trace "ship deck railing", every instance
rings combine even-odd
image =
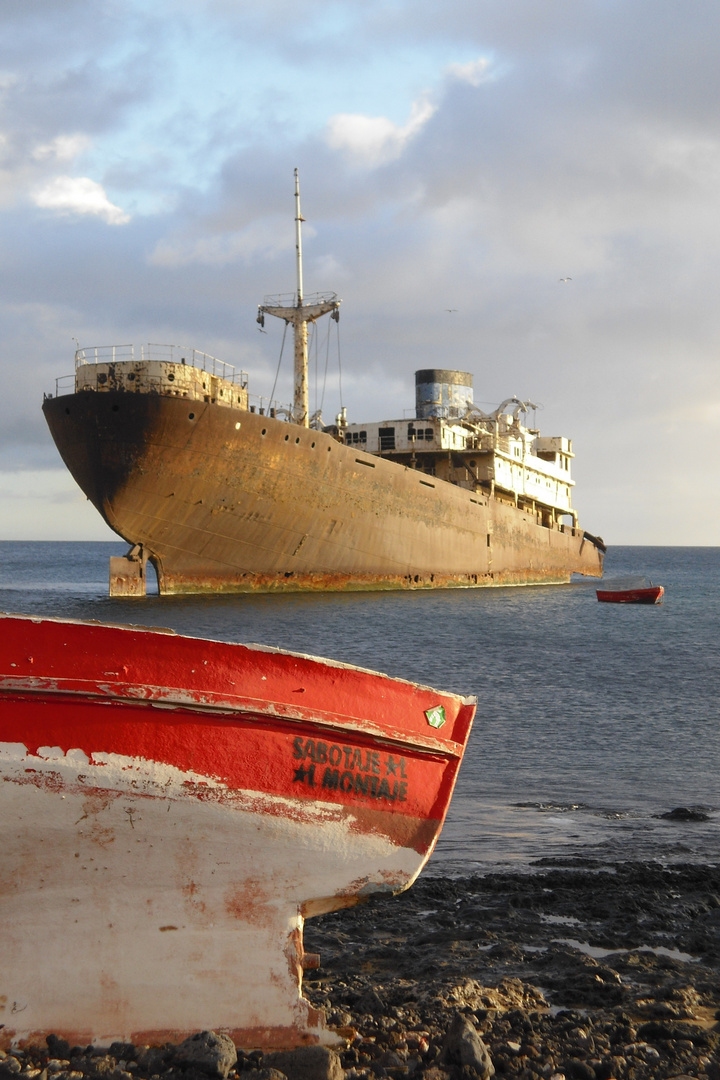
[[[264,297],[262,307],[296,308],[298,305],[298,297],[296,292],[288,293],[270,295]],[[325,292],[321,293],[316,293],[303,296],[302,307],[311,307],[319,304],[330,303],[334,302],[337,298],[337,294],[333,292]]]
[[[139,362],[152,361],[169,363],[184,364],[195,367],[229,382],[247,386],[247,373],[211,355],[196,349],[172,344],[151,343],[139,346]],[[135,362],[137,349],[134,345],[113,346],[79,348],[75,354],[75,369],[88,365]]]
[[[292,405],[262,396],[254,395],[248,395],[248,407],[249,411],[275,419],[292,422]]]
[[[132,345],[85,347],[75,351],[75,374],[55,378],[55,397],[74,393],[79,385],[91,388],[88,380],[83,378],[83,369],[92,366],[151,361],[189,365],[246,390],[248,383],[247,371],[237,370],[234,366],[199,350],[180,346],[149,343],[136,348]],[[148,377],[147,382],[154,381]]]

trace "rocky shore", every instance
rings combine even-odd
[[[673,1078],[720,1079],[720,867],[647,863],[609,865],[583,860],[556,860],[524,870],[448,879],[427,875],[405,894],[307,922],[305,950],[320,953],[320,967],[306,976],[305,995],[325,1010],[327,1026],[340,1029],[346,1042],[334,1051],[313,1047],[282,1055],[237,1048],[222,1034],[202,1033],[178,1047],[146,1048],[120,1044],[104,1050],[68,1046],[57,1040],[0,1057],[0,1075],[56,1080],[193,1080],[208,1076],[246,1080],[355,1080],[376,1077],[461,1080],[499,1076],[553,1080],[667,1080]]]

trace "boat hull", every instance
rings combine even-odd
[[[640,604],[652,605],[662,603],[665,589],[661,586],[647,588],[620,590],[597,590],[596,593],[598,601],[607,603]]]
[[[489,492],[469,490],[339,442],[330,435],[221,405],[152,393],[86,392],[46,400],[43,407],[52,435],[71,474],[111,527],[155,565],[161,593],[405,589],[567,582],[573,572],[601,576],[604,549],[577,527],[540,525],[535,514]]]
[[[356,903],[378,891],[399,892],[413,881],[432,851],[446,812],[475,709],[469,701],[358,669],[276,651],[192,639],[140,629],[3,616],[0,652],[0,825],[4,876],[0,891],[0,1045],[8,1046],[57,1034],[75,1043],[176,1041],[202,1028],[227,1031],[242,1046],[290,1046],[336,1039],[302,995],[304,919]]]

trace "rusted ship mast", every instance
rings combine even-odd
[[[316,294],[305,301],[303,293],[301,226],[303,220],[300,209],[299,174],[295,168],[296,249],[297,293],[292,304],[283,303],[283,297],[269,298],[259,307],[257,321],[263,328],[265,313],[281,318],[293,326],[294,348],[294,393],[292,421],[306,428],[310,426],[308,372],[308,324],[329,313],[337,321],[339,317],[339,301],[336,294]]]
[[[132,545],[127,555],[110,560],[110,595],[145,595],[147,562],[155,568],[160,593],[407,589],[567,582],[573,572],[601,577],[605,547],[601,540],[580,528],[571,500],[572,441],[562,436],[546,437],[523,422],[533,403],[511,397],[489,414],[473,405],[472,375],[449,368],[416,371],[416,418],[349,425],[343,409],[335,425],[323,427],[319,417],[309,417],[307,325],[327,314],[338,320],[340,302],[335,293],[303,295],[299,180],[295,170],[297,293],[266,298],[258,310],[258,321],[271,314],[292,325],[294,334],[294,398],[291,410],[249,403],[247,376],[212,356],[174,346],[78,348],[71,391],[58,379],[55,394],[44,397],[43,410],[58,449],[76,481],[112,529]]]

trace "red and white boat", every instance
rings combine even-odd
[[[603,588],[596,590],[597,599],[601,602],[611,603],[660,604],[664,595],[664,588],[654,584],[645,577],[637,577],[609,580],[603,582]]]
[[[305,918],[349,906],[378,891],[397,892],[411,885],[432,852],[447,810],[473,719],[474,701],[351,666],[265,647],[229,644],[143,628],[0,614],[0,1026],[0,1046],[7,1047],[57,1034],[74,1044],[177,1041],[201,1029],[225,1030],[240,1046],[286,1046],[338,1040],[301,994]]]

